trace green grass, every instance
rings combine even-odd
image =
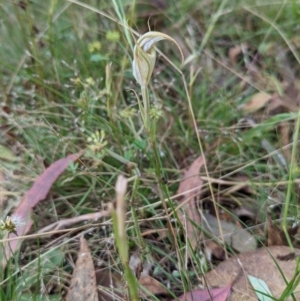
[[[256,92],[263,91],[294,96],[284,80],[297,91],[299,79],[299,48],[298,29],[300,5],[297,1],[203,1],[187,0],[166,2],[166,8],[158,10],[139,1],[106,1],[90,0],[85,3],[73,1],[23,1],[27,8],[23,10],[18,2],[8,1],[1,3],[0,89],[1,93],[0,122],[0,144],[11,150],[18,160],[0,160],[1,171],[7,179],[5,190],[15,193],[8,197],[8,204],[17,204],[39,174],[54,161],[82,149],[87,149],[81,160],[66,171],[54,185],[48,198],[35,209],[35,231],[59,219],[68,218],[105,209],[115,198],[115,183],[119,173],[129,178],[128,200],[133,199],[127,213],[128,231],[131,251],[138,249],[155,263],[155,276],[175,293],[191,290],[202,268],[199,259],[194,252],[193,276],[184,266],[177,279],[171,271],[178,269],[179,253],[185,261],[186,242],[178,235],[176,245],[168,236],[156,244],[153,237],[143,238],[142,246],[136,231],[167,228],[166,213],[160,201],[175,196],[184,169],[201,154],[197,137],[198,131],[207,161],[207,174],[203,168],[200,175],[234,182],[241,175],[246,175],[254,192],[251,196],[241,191],[229,198],[234,205],[237,196],[241,206],[247,206],[247,199],[251,198],[251,207],[259,208],[261,220],[265,222],[266,207],[272,203],[267,196],[276,197],[278,203],[284,204],[288,192],[290,206],[286,207],[286,216],[297,217],[297,195],[294,185],[277,185],[278,182],[290,180],[298,176],[299,155],[296,150],[290,166],[291,149],[297,144],[299,137],[292,137],[298,112],[282,111],[274,115],[265,108],[246,117],[239,108]],[[151,104],[156,105],[160,117],[156,122],[155,147],[151,146],[149,135],[145,132],[134,89],[141,99],[139,87],[132,74],[132,52],[136,37],[134,30],[144,34],[148,29],[148,20],[152,29],[168,34],[179,43],[188,62],[181,69],[189,91],[195,120],[193,120],[180,73],[162,57],[158,56],[149,88]],[[0,280],[6,283],[0,291],[0,300],[19,299],[22,291],[17,284],[29,271],[25,266],[51,249],[46,246],[54,238],[48,237],[24,242],[20,254],[13,259]],[[113,270],[121,271],[121,262],[113,244],[107,243],[112,234],[111,225],[101,220],[89,239],[94,258],[101,259],[101,267],[110,266]],[[77,244],[72,240],[64,245],[59,241],[54,244],[65,254],[65,261],[57,263],[49,271],[36,267],[37,273],[47,283],[57,274],[63,280],[55,285],[58,292],[65,290]],[[172,43],[160,42],[157,46],[174,65],[180,67],[180,55]],[[206,185],[203,189],[203,199],[222,199],[226,187],[216,184]],[[240,54],[236,65],[230,65],[229,49],[242,43],[248,46],[248,51]],[[281,124],[289,124],[291,128],[288,140],[283,139],[280,130]],[[247,66],[255,57],[259,75],[248,71]],[[287,166],[281,166],[277,159],[275,150],[286,156]],[[103,141],[87,141],[98,131],[103,131]],[[258,126],[252,127],[243,121],[244,117],[252,118]],[[277,56],[285,52],[286,63],[281,63]],[[161,216],[162,220],[146,221],[152,216]],[[295,75],[291,80],[286,77],[286,70]],[[159,155],[162,167],[155,158],[155,148]],[[32,293],[34,298],[39,301],[39,293]],[[39,285],[31,283],[25,288],[27,293],[32,285]],[[267,148],[262,142],[264,138],[269,142]],[[126,19],[131,27],[122,26]],[[60,295],[54,289],[49,295]],[[108,40],[109,32],[116,40]],[[131,162],[136,164],[137,168],[130,168]],[[170,201],[169,206],[176,206],[176,202]],[[132,180],[139,173],[139,181]],[[97,41],[101,43],[100,49],[95,45]],[[166,258],[167,265],[159,263]],[[16,274],[19,266],[25,268]],[[264,187],[261,182],[272,183]],[[136,225],[141,218],[144,222]]]

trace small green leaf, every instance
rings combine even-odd
[[[3,159],[9,161],[16,161],[17,159],[17,158],[13,153],[11,150],[6,147],[2,145],[0,145],[0,159]]]
[[[100,54],[94,54],[90,56],[90,61],[93,62],[98,62],[106,60],[108,60],[108,59],[107,57]]]
[[[134,142],[134,144],[133,144],[136,149],[139,150],[143,150],[145,149],[147,145],[147,141],[145,140],[139,139],[135,139]]]
[[[124,153],[124,158],[129,161],[130,161],[133,155],[133,152],[130,150],[126,151]]]

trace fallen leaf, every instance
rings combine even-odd
[[[279,226],[275,224],[271,217],[269,213],[267,213],[267,237],[268,235],[267,242],[267,246],[288,246],[288,244],[285,233],[284,232]],[[288,231],[289,235],[292,240],[293,244],[294,242],[294,238],[297,233],[297,227],[292,227],[288,229]]]
[[[22,222],[16,227],[16,232],[18,236],[22,236],[28,233],[33,223],[31,217],[32,209],[41,201],[45,199],[50,189],[55,181],[68,166],[69,166],[70,162],[75,161],[82,155],[83,151],[76,154],[73,154],[66,157],[58,160],[52,164],[38,177],[33,185],[26,193],[23,199],[19,205],[14,212],[13,215]],[[2,268],[5,267],[7,262],[20,246],[22,240],[18,239],[2,243],[4,244],[5,254],[2,259]],[[15,234],[11,233],[7,236],[10,238],[15,237]]]
[[[131,254],[129,261],[129,266],[134,275],[136,275],[136,278],[139,279],[139,278],[149,276],[153,266],[154,265],[149,262],[143,262],[142,264],[140,253],[137,249],[135,252]]]
[[[83,300],[88,301],[98,301],[98,296],[96,278],[92,257],[86,240],[82,236],[80,240],[80,249],[78,254],[78,258],[76,264],[72,277],[71,284],[65,301]]]
[[[277,260],[278,255],[286,254],[290,252],[290,248],[285,246],[271,246],[273,247],[262,248],[252,251],[242,253],[227,260],[219,264],[215,269],[210,271],[204,276],[207,284],[210,287],[220,287],[228,285],[228,280],[234,275],[239,275],[242,266],[244,272],[237,279],[232,287],[232,292],[228,301],[254,301],[258,299],[255,293],[248,280],[248,275],[259,278],[266,282],[274,298],[279,298],[286,287],[286,284],[281,273],[286,277],[287,281],[291,280],[293,276],[297,265],[296,260],[284,261]],[[296,293],[300,291],[300,286],[299,284],[295,291],[296,299],[300,300],[300,293]],[[300,255],[300,249],[295,249],[296,256]]]
[[[179,297],[179,300],[186,301],[226,301],[231,289],[231,284],[225,287],[208,289],[202,290],[195,290],[191,292],[189,292]],[[175,300],[176,299],[172,300],[175,301]]]
[[[200,225],[201,221],[200,215],[197,211],[196,203],[194,199],[197,194],[199,194],[202,188],[203,182],[199,175],[199,170],[203,165],[206,159],[202,156],[199,156],[191,165],[184,175],[184,179],[180,183],[177,194],[181,195],[180,203],[184,204],[182,208],[184,212],[181,210],[178,211],[178,216],[181,222],[186,228],[186,233],[191,245],[193,249],[197,246],[197,231],[194,227],[191,221],[193,221],[196,225]]]
[[[236,216],[241,220],[242,216],[244,219],[245,217],[250,220],[255,220],[259,221],[259,217],[257,215],[257,211],[256,213],[255,209],[245,207],[247,206],[245,205],[246,206],[242,205],[244,206],[238,207],[232,210],[232,211],[234,214]]]
[[[156,295],[167,295],[169,294],[162,284],[162,283],[150,276],[144,276],[139,279],[139,283],[144,289],[142,290],[142,294],[143,298],[146,298],[147,296]]]
[[[112,272],[110,268],[104,268],[106,269],[97,270],[96,273],[96,279],[98,287],[98,295],[99,301],[118,300],[122,297],[122,293],[124,289],[123,284],[122,276],[118,273],[113,271]]]
[[[204,246],[204,250],[206,257],[208,261],[212,261],[212,257],[213,255],[216,259],[223,260],[224,260],[225,252],[223,248],[213,240],[209,239],[208,240],[204,239],[203,242]]]
[[[230,48],[229,51],[228,55],[230,62],[233,66],[237,64],[239,60],[238,59],[240,54],[243,54],[243,50],[246,49],[246,45],[242,44],[240,45],[235,45],[235,46]]]
[[[286,237],[284,232],[274,223],[270,215],[270,213],[267,213],[267,246],[274,246],[287,245]]]
[[[258,298],[258,300],[263,301],[271,301],[273,300],[272,295],[267,285],[263,280],[256,277],[254,277],[250,275],[248,275],[248,278],[252,286],[253,287]]]
[[[247,114],[253,113],[259,110],[265,106],[271,99],[271,95],[267,93],[263,92],[257,92],[259,93],[254,94],[251,99],[240,107],[243,112]]]
[[[268,114],[270,115],[274,115],[286,112],[295,112],[299,110],[299,106],[298,105],[294,103],[294,98],[289,97],[286,93],[281,96],[277,93],[273,93],[271,97],[270,104],[268,107]],[[287,91],[283,92],[285,93]]]

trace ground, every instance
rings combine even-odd
[[[0,300],[55,300],[65,299],[79,252],[79,238],[85,236],[100,285],[99,275],[109,275],[118,280],[122,298],[133,293],[130,289],[145,270],[148,278],[163,284],[164,291],[151,290],[145,300],[171,300],[203,284],[203,275],[229,257],[266,246],[288,245],[292,251],[298,244],[297,234],[299,190],[300,54],[299,25],[300,4],[296,1],[157,0],[151,1],[49,0],[50,1],[6,1],[1,3],[0,48],[1,66],[0,91],[0,197],[2,262]],[[148,69],[146,86],[133,73],[139,59],[144,59],[156,52],[152,74]],[[153,37],[165,38],[148,50],[137,39],[148,31],[155,31]],[[127,260],[137,260],[133,283],[127,273]],[[124,179],[121,189],[116,183],[118,179]],[[17,240],[8,244],[7,235]],[[147,68],[153,63],[148,57]],[[161,286],[151,283],[156,289]]]

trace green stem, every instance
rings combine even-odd
[[[147,252],[148,254],[147,246],[144,241],[141,234],[140,228],[138,222],[137,210],[135,206],[134,201],[136,198],[139,186],[139,175],[140,173],[138,169],[136,169],[136,177],[134,181],[133,189],[131,199],[131,211],[134,223],[134,227],[135,233],[136,234],[140,250],[141,250],[141,262],[144,262],[146,256],[145,255]]]
[[[130,296],[130,300],[134,301],[138,301],[140,300],[138,292],[138,287],[136,278],[132,272],[129,266],[128,261],[125,265],[123,262],[125,277],[125,278],[127,282],[129,290]]]
[[[141,88],[143,103],[143,109],[144,121],[144,125],[146,129],[148,135],[150,132],[150,119],[149,121],[150,107],[149,94],[147,86],[142,86]]]
[[[138,290],[138,285],[137,280],[135,276],[132,272],[129,265],[128,254],[128,239],[124,230],[124,233],[120,233],[119,228],[119,222],[121,222],[117,219],[117,215],[116,212],[112,209],[111,215],[112,215],[113,224],[113,228],[116,241],[116,243],[119,253],[120,258],[124,269],[125,277],[128,287],[128,292],[130,296],[129,300],[135,301],[139,301]],[[125,228],[125,224],[121,226]]]
[[[155,120],[156,119],[152,120],[151,129],[150,126],[150,111],[149,113],[150,108],[149,93],[147,86],[141,86],[144,109],[143,111],[144,117],[144,125],[149,136],[150,140],[151,147],[153,152],[155,164],[155,171],[158,183],[158,190],[160,199],[164,210],[167,217],[167,224],[169,231],[171,235],[171,240],[177,252],[177,256],[179,261],[179,266],[181,270],[184,266],[184,260],[179,250],[180,249],[176,238],[176,234],[174,230],[169,216],[168,207],[165,200],[165,196],[166,196],[173,211],[173,216],[178,216],[172,205],[170,198],[169,200],[169,195],[168,186],[164,185],[162,179],[163,173],[163,169],[158,150],[156,142],[156,127]]]
[[[293,139],[293,145],[292,149],[291,160],[289,170],[289,178],[286,197],[285,206],[284,205],[283,221],[282,228],[285,234],[287,241],[292,252],[294,252],[294,248],[287,229],[287,221],[289,210],[289,206],[291,199],[292,195],[292,191],[294,186],[295,168],[297,167],[296,156],[297,151],[299,134],[300,122],[300,110],[299,110]]]

